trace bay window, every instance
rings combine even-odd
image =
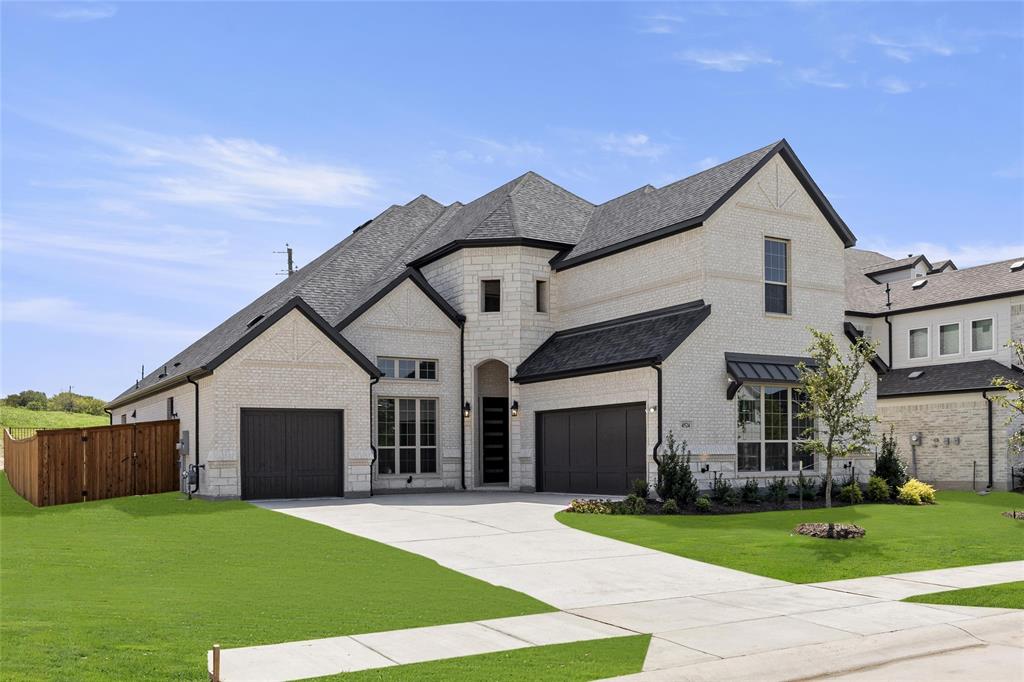
[[[401,474],[424,474],[437,472],[437,401],[433,399],[395,398],[379,398],[377,402],[377,472],[382,475]]]
[[[813,454],[804,447],[811,421],[800,417],[804,397],[800,389],[780,386],[743,384],[736,394],[738,415],[737,424],[737,472],[780,472],[795,471],[814,464]]]

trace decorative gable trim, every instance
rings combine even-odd
[[[406,280],[410,280],[458,327],[462,327],[466,318],[456,310],[433,288],[419,270],[409,267],[352,312],[336,325],[335,329],[339,332],[351,324]]]

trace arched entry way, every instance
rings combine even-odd
[[[477,461],[480,473],[476,480],[481,484],[509,484],[509,366],[501,361],[492,359],[483,362],[476,366],[475,376],[477,451]]]

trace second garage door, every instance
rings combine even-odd
[[[244,499],[323,497],[343,495],[343,412],[331,410],[241,409],[241,465],[242,485],[241,494]]]
[[[631,481],[646,478],[646,425],[644,405],[640,403],[537,413],[537,487],[539,491],[617,495],[627,494]]]

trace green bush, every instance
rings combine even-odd
[[[779,506],[784,506],[788,493],[788,488],[785,479],[780,477],[775,477],[767,484],[768,498]]]
[[[756,504],[760,502],[760,495],[759,484],[756,479],[748,479],[741,489],[741,495],[743,503],[752,504]]]
[[[732,484],[730,480],[725,479],[723,475],[717,475],[714,480],[710,495],[711,499],[717,502],[723,502],[728,492],[732,490]]]
[[[810,500],[814,499],[816,492],[816,487],[813,479],[805,476],[801,470],[797,478],[795,490],[796,497],[801,498],[804,500]]]
[[[911,479],[897,490],[897,498],[899,502],[912,505],[931,504],[935,504],[935,489],[931,486],[915,479]]]
[[[675,500],[671,498],[663,502],[661,509],[663,514],[679,514],[679,507]]]
[[[730,488],[725,494],[722,499],[722,503],[727,506],[735,506],[739,504],[741,500],[741,495],[736,489]]]
[[[877,458],[873,475],[885,480],[893,494],[909,480],[905,464],[899,455],[899,449],[891,426],[889,433],[882,436],[880,453]]]
[[[711,500],[706,496],[701,496],[696,499],[695,504],[697,511],[704,513],[711,511]]]
[[[624,501],[620,503],[623,513],[633,515],[641,515],[647,512],[646,500],[638,496],[631,494]]]
[[[876,475],[872,475],[869,479],[867,487],[866,499],[871,502],[886,502],[890,500],[892,496],[892,490],[885,479]]]
[[[645,500],[649,498],[650,487],[647,481],[643,479],[635,479],[631,485],[631,494]]]
[[[844,502],[851,504],[857,504],[863,502],[863,495],[859,485],[855,481],[854,483],[850,483],[842,487],[839,492],[839,499]]]
[[[570,503],[566,511],[585,514],[609,514],[613,513],[613,503],[608,500],[584,499],[573,499]]]
[[[678,444],[671,429],[666,438],[666,452],[661,455],[658,466],[658,482],[655,490],[662,500],[674,499],[680,507],[686,506],[694,501],[700,492],[690,465],[690,453],[686,448],[686,441]]]

